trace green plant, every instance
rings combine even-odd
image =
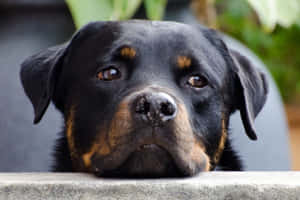
[[[256,12],[261,22],[264,26],[264,28],[268,31],[273,31],[276,25],[277,24],[287,28],[296,23],[300,24],[300,1],[298,0],[247,0],[248,2]]]
[[[273,32],[266,33],[261,27],[257,15],[251,8],[251,7],[240,0],[229,0],[225,1],[221,0],[217,2],[218,14],[218,24],[220,25],[220,29],[238,39],[255,52],[264,62],[268,67],[278,85],[285,102],[292,101],[295,96],[300,93],[300,28],[297,24],[291,25],[287,28],[280,26],[275,27]]]
[[[70,10],[75,23],[76,27],[79,28],[84,25],[91,21],[100,20],[104,21],[107,20],[123,20],[131,18],[143,2],[146,10],[146,14],[149,19],[154,20],[158,20],[162,18],[164,13],[165,7],[167,3],[167,0],[65,0]]]

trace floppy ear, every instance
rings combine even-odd
[[[268,87],[265,75],[255,67],[252,64],[248,59],[239,53],[233,50],[229,50],[232,60],[233,60],[234,82],[235,91],[234,94],[237,99],[236,103],[237,107],[240,111],[241,117],[246,133],[250,139],[255,140],[257,139],[256,132],[254,126],[254,120],[262,108],[265,103],[268,91]]]
[[[23,85],[25,92],[31,101],[34,108],[34,113],[35,115],[34,120],[34,124],[38,123],[41,119],[47,108],[49,104],[55,88],[55,84],[59,74],[64,58],[68,44],[64,44],[59,46],[54,47],[41,52],[26,59],[21,65],[21,71],[20,73],[22,85]]]
[[[256,132],[254,126],[254,120],[262,108],[265,103],[268,91],[268,86],[267,81],[265,75],[254,66],[252,64],[247,58],[236,51],[228,49],[226,45],[221,38],[222,38],[219,33],[212,29],[208,29],[198,26],[198,27],[204,34],[209,41],[220,50],[221,53],[224,57],[229,62],[232,67],[234,80],[233,88],[233,96],[234,110],[239,108],[242,120],[246,133],[250,139],[255,140],[257,139]]]
[[[76,33],[73,36],[69,42],[62,45],[57,46],[48,49],[30,57],[24,61],[21,65],[21,70],[20,75],[21,79],[25,92],[31,101],[34,108],[34,124],[38,123],[41,119],[45,112],[55,91],[55,87],[64,63],[66,59],[68,52],[72,50],[77,43],[79,43],[90,35],[92,35],[100,30],[106,31],[108,35],[113,35],[114,32],[111,29],[114,23],[115,22],[103,22],[100,21],[96,22],[92,22],[88,24],[83,27]],[[107,24],[107,29],[102,27]]]

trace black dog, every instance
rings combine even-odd
[[[88,24],[76,33],[68,43],[42,52],[29,58],[22,64],[21,77],[24,88],[33,105],[35,113],[34,123],[39,123],[51,100],[64,115],[65,127],[62,133],[62,137],[58,142],[55,155],[56,161],[53,171],[68,172],[91,172],[103,177],[171,177],[190,176],[202,171],[213,170],[217,165],[223,170],[242,170],[242,166],[237,156],[231,147],[227,136],[229,117],[235,110],[239,110],[247,135],[252,139],[256,139],[253,121],[262,108],[266,100],[267,86],[265,78],[245,57],[234,51],[229,50],[215,31],[202,27],[197,28],[178,23],[168,22],[134,21],[123,22],[97,22]]]

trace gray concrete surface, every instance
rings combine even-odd
[[[85,174],[34,174],[30,173],[24,174],[0,174],[0,200],[37,200],[41,199],[46,200],[98,200],[102,199],[109,200],[117,199],[140,200],[138,199],[149,200],[161,199],[168,200],[191,200],[195,199],[200,200],[300,200],[300,172],[270,172],[272,173],[260,172],[241,173],[235,172],[215,172],[213,173],[203,173],[194,178],[180,179],[121,180],[115,179],[101,179]]]

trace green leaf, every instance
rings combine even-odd
[[[69,8],[73,18],[76,28],[78,29],[84,25],[92,21],[101,20],[109,20],[111,17],[113,12],[112,1],[110,0],[66,0],[66,2]]]
[[[139,7],[141,3],[141,0],[113,0],[113,10],[114,10],[113,14],[111,18],[113,20],[123,20],[131,18]]]
[[[277,23],[284,27],[288,27],[292,25],[292,24],[299,23],[300,17],[300,1],[298,0],[248,0],[249,3],[254,9],[258,15],[260,20],[265,27],[267,31],[269,31],[273,30]]]
[[[72,15],[74,22],[77,28],[79,28],[88,23],[88,22],[100,20],[104,21],[107,20],[123,20],[131,18],[139,7],[142,1],[143,0],[84,0],[65,0],[68,6]]]
[[[149,19],[154,20],[161,20],[164,14],[164,11],[167,4],[167,0],[145,0],[144,2],[146,10],[146,14]]]
[[[278,23],[284,27],[289,27],[293,24],[299,21],[300,21],[300,1],[298,0],[277,0],[277,9],[278,15],[277,20],[278,18]]]

